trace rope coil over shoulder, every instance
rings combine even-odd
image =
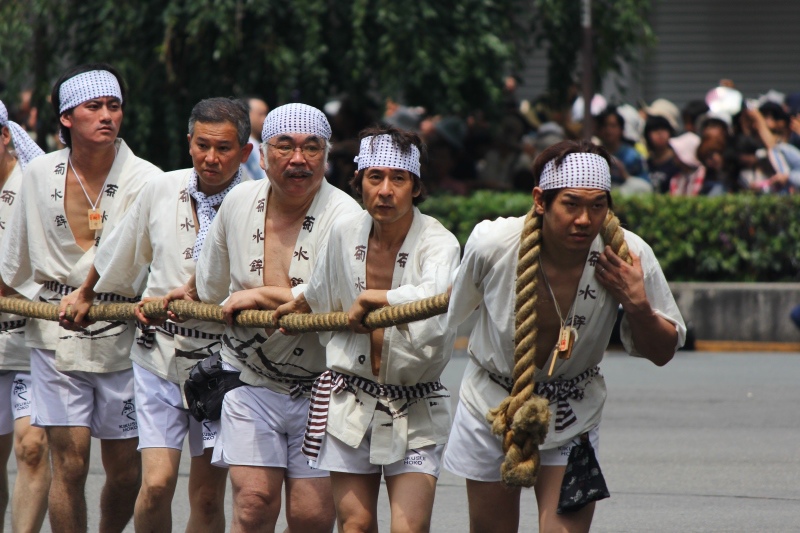
[[[503,481],[510,486],[530,487],[535,483],[540,465],[539,447],[547,436],[550,418],[549,401],[534,394],[534,372],[536,368],[534,360],[536,354],[538,283],[540,265],[538,259],[541,247],[541,231],[542,219],[532,208],[526,217],[521,236],[517,270],[515,313],[515,347],[512,392],[499,405],[488,413],[486,418],[492,425],[492,431],[502,438],[505,457],[501,470]],[[618,218],[609,211],[600,232],[604,241],[626,262],[631,263],[630,256]]]

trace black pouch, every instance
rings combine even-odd
[[[184,392],[190,412],[195,419],[201,422],[206,419],[214,421],[219,419],[221,415],[222,403],[224,396],[227,392],[244,384],[239,378],[240,372],[223,369],[219,356],[215,355],[201,360],[191,369],[189,377],[184,384]]]
[[[564,514],[578,511],[589,503],[610,497],[607,487],[594,451],[587,434],[580,436],[581,442],[572,448],[562,483],[557,510],[557,514]]]

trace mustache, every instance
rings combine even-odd
[[[287,178],[302,177],[310,177],[313,175],[313,171],[301,169],[297,169],[291,170],[287,169],[287,170],[283,172],[283,177]]]

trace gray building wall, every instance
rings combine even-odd
[[[651,23],[657,39],[655,46],[642,53],[638,64],[629,66],[620,76],[608,76],[601,91],[613,101],[637,102],[642,99],[650,103],[657,98],[666,98],[681,106],[690,100],[700,99],[723,78],[732,79],[747,98],[753,98],[774,89],[787,94],[800,91],[800,0],[652,0]],[[546,88],[546,58],[543,50],[535,50],[525,61],[519,93],[520,98],[533,99]]]

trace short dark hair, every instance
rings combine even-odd
[[[649,137],[649,134],[654,131],[665,130],[669,132],[670,137],[674,136],[675,132],[669,121],[664,116],[648,116],[645,124],[644,133],[645,142],[647,145],[648,149],[652,149]]]
[[[615,116],[618,121],[620,129],[624,131],[625,125],[625,121],[623,116],[618,111],[616,106],[609,106],[595,117],[595,121],[599,128],[604,126],[607,119],[611,116]]]
[[[116,77],[120,87],[122,99],[121,106],[124,109],[126,98],[127,88],[123,78],[117,69],[106,63],[90,63],[73,67],[64,72],[55,83],[51,92],[51,101],[56,117],[63,115],[60,111],[60,89],[64,82],[80,74],[97,70],[107,71]],[[59,119],[59,133],[64,140],[67,147],[71,148],[71,138],[70,129],[63,125]],[[63,111],[68,114],[73,108]]]
[[[767,101],[759,107],[759,110],[764,117],[772,118],[773,120],[786,122],[788,124],[790,121],[790,116],[780,104],[771,101]]]
[[[358,136],[359,142],[366,137],[373,137],[381,135],[389,135],[394,143],[400,149],[401,153],[406,154],[410,151],[412,145],[417,147],[420,153],[421,159],[427,155],[426,146],[418,134],[412,131],[404,130],[391,125],[376,125],[365,129],[360,132]],[[414,191],[420,193],[411,201],[415,206],[423,202],[428,196],[427,190],[420,176],[410,172],[413,179]],[[361,169],[354,177],[350,179],[349,184],[354,193],[361,199],[363,193],[362,184],[363,179],[366,169]]]
[[[604,148],[588,141],[579,141],[565,140],[549,147],[540,153],[534,162],[533,167],[534,182],[536,186],[539,186],[541,175],[547,163],[553,160],[556,167],[561,165],[567,155],[574,153],[590,153],[598,155],[602,157],[611,165],[611,156],[608,151]],[[552,202],[563,189],[563,188],[545,190],[542,194],[542,199],[546,209],[548,209]],[[613,202],[610,192],[606,191],[607,198],[609,209],[613,208]]]
[[[682,119],[684,123],[684,130],[687,126],[694,128],[698,125],[694,124],[700,116],[708,112],[709,108],[705,101],[701,100],[691,100],[682,108],[681,113]]]
[[[239,99],[233,98],[216,97],[202,100],[193,107],[188,123],[188,134],[193,137],[195,122],[214,124],[227,122],[233,125],[237,131],[237,138],[241,147],[245,146],[249,141],[251,125],[249,115],[249,109],[246,103]]]

